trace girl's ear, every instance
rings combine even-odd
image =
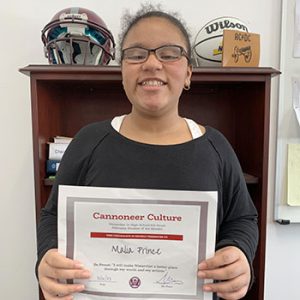
[[[192,72],[192,68],[193,68],[191,64],[189,66],[188,64],[187,73],[187,74],[184,86],[185,89],[190,88],[191,80]]]

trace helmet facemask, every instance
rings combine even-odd
[[[48,59],[50,64],[66,64],[89,65],[107,65],[111,59],[114,59],[114,41],[112,35],[104,25],[103,21],[95,14],[87,10],[79,9],[85,11],[85,13],[79,14],[68,14],[60,12],[59,19],[55,19],[45,26],[42,32],[42,38],[44,45],[45,55]],[[88,21],[88,14],[100,21],[103,24],[97,24],[91,21]]]

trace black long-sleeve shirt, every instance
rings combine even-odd
[[[250,265],[254,257],[258,241],[257,212],[248,193],[247,188],[240,165],[232,148],[223,135],[212,127],[207,127],[204,135],[191,141],[174,145],[151,145],[133,141],[123,136],[113,129],[109,121],[105,121],[86,126],[76,135],[63,156],[56,179],[46,206],[42,211],[38,231],[38,264],[46,251],[52,248],[57,248],[57,210],[58,184],[108,187],[187,190],[206,191],[218,191],[218,199],[216,249],[228,246],[235,246],[241,249],[246,255]]]

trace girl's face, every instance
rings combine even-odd
[[[167,114],[178,113],[178,104],[184,85],[189,86],[192,72],[192,68],[189,64],[186,57],[182,56],[179,60],[170,62],[160,62],[152,51],[147,60],[142,63],[129,63],[126,59],[122,60],[122,73],[124,89],[129,100],[133,106],[133,112],[137,112],[149,115],[158,116],[163,116]],[[166,45],[177,45],[183,47],[187,52],[187,48],[184,37],[180,30],[172,23],[168,19],[157,17],[150,17],[141,20],[131,28],[126,37],[123,44],[123,49],[136,46],[151,49],[157,48]]]

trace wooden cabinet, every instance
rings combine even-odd
[[[193,71],[191,90],[183,92],[180,103],[180,114],[193,119],[201,124],[213,126],[222,132],[230,142],[235,150],[242,166],[250,193],[259,213],[259,226],[260,234],[259,245],[254,265],[256,280],[250,294],[244,299],[262,300],[264,291],[265,246],[266,234],[267,193],[268,171],[268,156],[270,97],[271,77],[280,73],[272,68],[200,68]],[[30,76],[32,108],[33,142],[36,208],[37,218],[41,209],[46,203],[51,187],[51,182],[45,179],[46,175],[45,163],[47,158],[47,143],[53,136],[60,135],[72,136],[83,126],[89,123],[129,112],[130,106],[123,90],[120,67],[69,66],[61,65],[31,65],[19,71]]]

